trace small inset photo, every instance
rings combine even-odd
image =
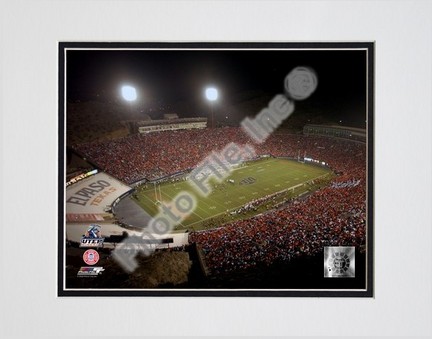
[[[355,246],[330,246],[328,247],[324,247],[324,277],[329,278],[340,278],[355,277]]]

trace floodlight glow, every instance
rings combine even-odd
[[[137,98],[137,93],[135,88],[131,86],[125,85],[126,86],[122,86],[121,91],[123,98],[127,101],[135,101]]]
[[[207,100],[212,101],[213,101],[217,100],[218,96],[218,92],[216,88],[207,88],[205,92],[205,93]]]

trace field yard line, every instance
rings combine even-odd
[[[147,195],[144,195],[146,199],[147,198],[151,203],[151,204],[155,204],[155,202],[150,199]],[[157,215],[161,210],[158,204],[157,206],[157,210],[158,210],[156,214]],[[182,226],[184,227],[186,226],[181,223],[178,223]],[[164,192],[162,192],[163,194],[167,195],[169,194],[165,194]],[[146,210],[145,207],[144,210]],[[154,216],[151,217],[154,218]]]
[[[257,188],[250,188],[254,186],[252,185],[249,187],[247,186],[249,185],[242,185],[242,187],[239,187],[239,190],[242,191],[246,191],[245,194],[248,194],[252,195],[254,194],[250,194]],[[266,161],[266,164],[270,162],[276,162],[280,159],[273,159]],[[257,165],[262,165],[262,163],[259,163],[255,164],[248,166],[248,168],[253,167]],[[268,171],[270,169],[265,168],[264,171]],[[260,181],[263,182],[264,184],[267,182],[265,179],[264,181]],[[267,180],[270,182],[273,180],[271,179]],[[253,176],[254,172],[249,175]],[[246,172],[245,175],[247,175]]]
[[[259,165],[263,165],[262,164],[261,162],[257,162],[259,163],[251,164],[252,165],[247,164],[246,167],[249,168],[254,167]],[[279,160],[280,159],[270,159],[266,161],[266,164],[270,162],[275,162]],[[231,172],[237,171],[238,170],[246,168],[241,166],[240,167],[234,168]]]
[[[324,174],[314,178],[307,181],[302,182],[293,186],[286,188],[283,189],[283,190],[272,193],[271,192],[272,196],[274,194],[275,195],[282,192],[287,191],[293,188],[295,188],[304,184],[309,181],[315,180],[328,175],[330,173],[326,173]],[[188,227],[211,218],[213,218],[223,214],[227,212],[222,212],[217,214],[216,214],[208,218],[188,225]],[[241,207],[248,203],[249,201],[237,206],[232,208],[228,211],[231,211]]]
[[[142,195],[148,200],[149,200],[151,205],[155,205],[155,202],[148,197],[147,195]],[[147,212],[147,213],[151,214],[148,212]],[[145,211],[145,208],[144,209]]]
[[[287,191],[293,188],[295,188],[307,182],[307,181],[300,183],[291,187],[289,187],[277,192],[271,193],[273,196],[273,194],[275,195],[284,191]],[[188,225],[188,227],[194,225],[198,223],[206,220],[212,218],[216,217],[225,213],[228,213],[225,211],[214,215],[213,215],[210,217],[194,223]],[[249,201],[237,206],[232,208],[228,210],[228,212],[234,210],[243,206],[249,202]],[[328,175],[328,173],[325,174],[320,176],[313,179],[310,180],[313,180],[318,179],[324,176]]]
[[[162,190],[161,189],[162,194],[166,196],[170,199],[170,203],[171,202],[175,199],[172,197],[167,193]],[[192,211],[192,214],[194,214],[200,218],[201,220],[197,222],[200,222],[204,220],[207,220],[205,219],[200,215]],[[181,222],[180,224],[183,226],[184,226]]]
[[[208,207],[209,207],[213,206],[211,205],[207,202],[206,202],[202,199],[200,199],[198,203],[203,204]],[[217,202],[216,200],[212,199],[213,204],[218,205],[222,208],[225,209],[225,206],[222,205]],[[212,217],[207,217],[207,218],[200,215],[201,214],[193,213],[202,219],[202,220],[206,220],[210,218]],[[197,209],[201,210],[206,216],[208,213],[206,210],[201,207],[197,206]],[[161,191],[173,200],[173,198],[165,192]],[[196,195],[200,197],[201,198],[199,195],[199,194]],[[193,187],[188,187],[191,188]],[[205,199],[207,199],[206,197]]]
[[[225,209],[225,206],[219,203],[214,199],[212,197],[211,201],[215,204],[224,209]],[[208,205],[210,204],[202,200],[200,201],[209,207],[212,205]],[[209,194],[205,199],[209,198],[210,196]]]
[[[198,213],[192,212],[194,214],[200,218],[201,220],[200,222],[204,220],[210,219],[212,217],[204,217]],[[162,194],[170,198],[171,202],[173,200],[173,196],[172,198],[168,193],[165,192],[163,187],[161,187],[161,190]],[[213,203],[223,209],[225,209],[225,206],[221,204],[214,200],[212,200]],[[206,215],[209,213],[207,211],[201,207],[197,206],[197,209],[200,210]],[[200,203],[205,205],[208,207],[212,206],[210,205],[206,202],[202,200],[200,200]],[[155,191],[153,190],[155,189],[149,189],[144,191],[143,192]],[[152,204],[155,204],[154,203],[151,199],[146,196],[147,199],[151,201]],[[189,183],[188,185],[187,183],[188,188],[192,188]],[[184,190],[184,188],[181,189]]]
[[[266,179],[268,180],[262,179],[260,179],[261,185],[262,186],[266,185],[272,187],[273,187],[273,177],[272,179],[269,175],[270,178]],[[253,185],[250,186],[252,187],[246,187],[248,186],[246,185],[244,185],[244,189],[248,192],[252,194],[254,189],[252,188]],[[272,173],[271,169],[265,169],[265,170],[270,172],[271,173]],[[293,170],[293,172],[298,172],[295,170]],[[266,194],[265,192],[262,193]]]
[[[199,218],[200,220],[187,225],[180,223],[183,228],[195,225],[227,213],[226,207],[223,203],[223,197],[218,195],[218,199],[214,198],[210,198],[210,202],[199,199],[199,205],[191,213]],[[322,171],[314,170],[308,166],[309,172],[312,177],[308,178],[303,178],[304,170],[300,167],[304,167],[292,160],[294,167],[289,174],[294,175],[299,174],[300,180],[295,182],[295,185],[275,192],[263,192],[265,195],[283,192],[302,185],[309,182],[331,174],[331,171],[315,177],[316,172],[322,173]],[[242,201],[240,205],[230,208],[228,211],[231,211],[237,209],[255,199],[252,193],[258,189],[252,185],[251,186],[243,185],[243,187],[239,188],[240,194],[236,194],[237,197],[242,193],[249,196],[251,200]],[[249,164],[244,167],[239,167],[232,170],[229,178],[235,171],[254,168],[254,167],[261,166],[268,164],[278,163],[281,160],[272,158],[259,161],[255,163]],[[261,184],[268,185],[274,182],[272,176],[278,171],[272,171],[271,168],[265,168],[265,171],[270,173],[268,181],[266,180],[267,176],[260,180]],[[140,195],[144,195],[151,205],[154,205],[154,201],[147,195],[149,192],[154,193],[154,187],[151,187],[146,190],[141,191]],[[206,207],[215,206],[222,209],[220,213],[209,215],[210,209],[206,211]],[[185,182],[178,183],[182,190],[189,190],[192,188],[189,182],[185,180]],[[162,195],[169,198],[172,202],[172,197],[165,190],[164,184],[161,188]],[[256,170],[251,173],[246,173],[243,175],[254,175]],[[234,204],[238,199],[234,199]],[[203,217],[200,213],[204,213]],[[172,183],[168,185],[171,187]],[[158,206],[158,212],[160,209]]]

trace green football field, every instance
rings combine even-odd
[[[173,201],[175,196],[185,190],[190,192],[198,198],[198,205],[191,215],[180,224],[176,226],[176,230],[198,230],[218,227],[224,223],[238,219],[246,218],[266,211],[276,205],[306,192],[315,190],[330,180],[333,173],[328,169],[321,167],[290,160],[271,158],[248,163],[232,171],[231,175],[222,182],[211,181],[212,193],[205,198],[200,196],[192,187],[187,180],[183,181],[165,183],[156,186],[149,184],[137,188],[134,201],[153,217],[160,210],[157,201]],[[279,192],[265,203],[252,210],[236,213],[240,208],[253,201]],[[227,182],[231,179],[234,183]]]

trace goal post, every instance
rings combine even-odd
[[[161,190],[160,187],[160,183],[158,186],[158,182],[153,182],[154,187],[154,191],[155,203],[156,204],[162,200]]]

